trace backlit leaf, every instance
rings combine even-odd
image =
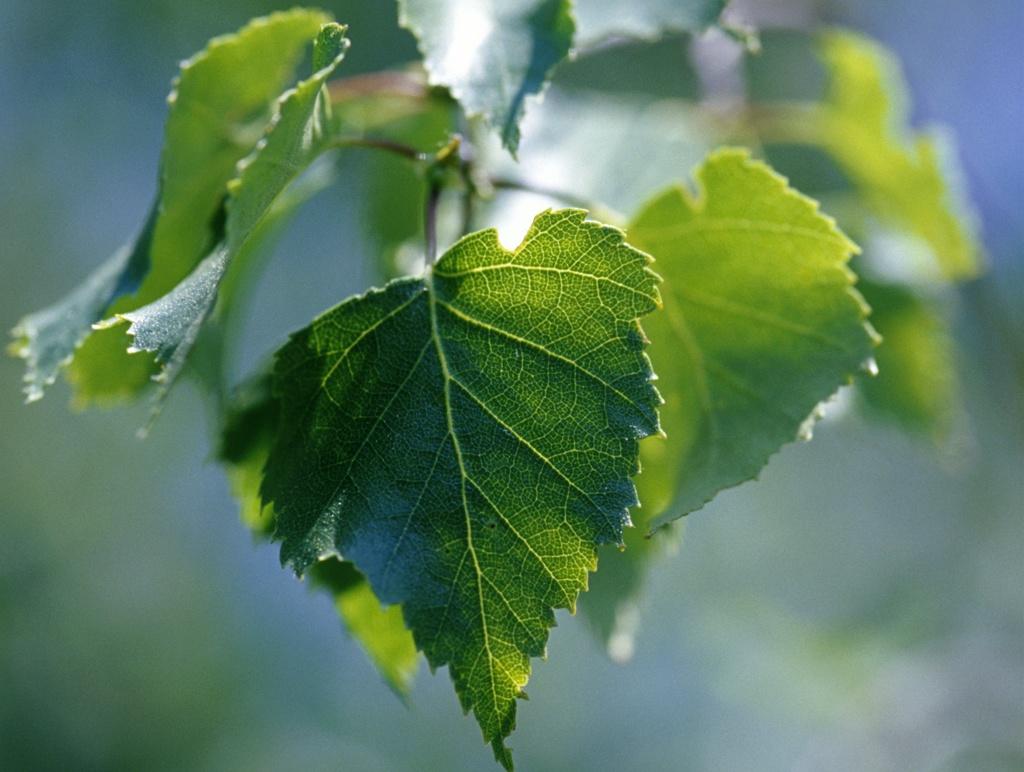
[[[619,542],[636,494],[629,477],[637,471],[638,439],[657,430],[656,397],[637,319],[655,308],[659,298],[647,257],[623,243],[621,231],[585,220],[580,209],[539,214],[520,247],[510,252],[501,246],[493,229],[472,234],[455,244],[423,278],[400,280],[333,308],[296,335],[277,355],[274,387],[282,408],[280,433],[266,466],[263,495],[274,507],[283,560],[302,573],[327,554],[353,561],[385,604],[400,603],[417,644],[433,667],[448,666],[464,708],[474,712],[499,761],[510,768],[511,756],[503,741],[515,725],[515,699],[523,695],[532,657],[543,655],[554,608],[572,608],[594,565],[597,544]]]
[[[653,255],[663,279],[664,308],[644,324],[652,342],[650,352],[666,402],[659,413],[666,436],[652,437],[641,444],[642,473],[637,482],[642,507],[633,514],[637,527],[626,532],[626,551],[602,553],[601,568],[581,605],[617,659],[629,656],[636,600],[651,558],[676,542],[678,535],[648,532],[701,507],[721,490],[754,478],[775,452],[798,436],[815,407],[851,379],[871,355],[876,336],[865,322],[867,307],[855,289],[846,262],[856,248],[812,202],[789,187],[784,179],[739,150],[713,152],[697,171],[697,196],[678,186],[661,193],[639,211],[628,230],[630,240]]]
[[[680,186],[662,193],[642,209],[629,228],[630,239],[655,256],[664,279],[664,311],[653,316],[647,326],[652,341],[651,355],[665,393],[674,397],[662,410],[662,423],[668,438],[653,438],[642,445],[643,474],[638,482],[646,514],[654,528],[700,507],[721,490],[753,478],[781,446],[796,439],[811,411],[850,379],[871,356],[876,336],[865,321],[869,309],[853,287],[854,278],[845,263],[856,248],[817,208],[816,203],[792,190],[781,177],[740,150],[714,152],[696,174],[699,191],[695,198]]]
[[[309,573],[311,586],[325,590],[332,596],[336,610],[350,633],[362,646],[387,683],[404,699],[412,685],[419,663],[419,654],[409,631],[405,626],[400,605],[382,606],[367,581],[350,562],[333,557],[329,557],[314,564]]]

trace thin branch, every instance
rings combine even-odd
[[[334,148],[364,148],[381,150],[392,153],[413,161],[425,161],[430,158],[429,154],[422,153],[413,147],[399,142],[384,138],[366,137],[341,137],[336,139],[331,143]]]

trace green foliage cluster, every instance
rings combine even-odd
[[[424,67],[335,81],[349,45],[348,30],[318,11],[297,9],[256,20],[184,62],[171,94],[156,200],[138,235],[62,301],[19,322],[11,350],[27,360],[26,395],[31,402],[64,370],[81,405],[137,398],[155,381],[154,415],[179,375],[188,371],[207,382],[221,412],[220,456],[253,534],[281,543],[281,560],[333,598],[342,619],[396,693],[408,693],[421,651],[432,668],[447,665],[463,708],[474,713],[499,762],[511,769],[510,735],[534,657],[544,656],[555,609],[575,610],[578,597],[599,634],[612,641],[636,598],[648,563],[672,539],[673,523],[723,490],[754,478],[783,445],[809,435],[824,402],[852,382],[871,413],[941,438],[956,411],[951,346],[937,302],[942,284],[977,274],[981,260],[969,217],[930,137],[910,138],[895,63],[875,44],[848,32],[830,31],[815,40],[828,88],[809,104],[757,104],[726,121],[675,105],[658,114],[667,124],[700,124],[710,143],[741,137],[771,158],[777,145],[826,154],[841,175],[840,196],[827,192],[846,229],[869,244],[876,229],[896,230],[929,249],[939,270],[890,276],[869,249],[856,264],[870,279],[859,284],[848,262],[861,250],[811,199],[747,150],[715,149],[696,169],[694,182],[637,190],[604,200],[593,188],[555,192],[503,172],[511,163],[487,145],[490,130],[512,156],[520,151],[523,115],[576,46],[689,32],[716,25],[722,2],[639,0],[624,14],[602,0],[527,0],[480,6],[447,0],[399,0],[399,21],[418,37]],[[264,369],[229,391],[223,362],[237,333],[233,321],[279,225],[308,197],[343,174],[351,152],[380,151],[380,172],[365,193],[362,220],[377,248],[371,265],[388,284],[336,305],[290,337]],[[519,246],[507,249],[493,229],[473,230],[480,207],[506,191],[531,188],[574,206],[539,212]],[[438,257],[438,212],[458,198],[463,234]],[[599,143],[574,143],[572,127],[545,128],[568,159],[608,153]],[[422,237],[425,266],[417,272],[401,259],[407,244]],[[312,74],[288,88],[311,40]],[[574,120],[593,128],[601,108]],[[638,143],[646,127],[631,125],[626,134]],[[633,212],[621,220],[609,207],[626,204]],[[653,141],[648,157],[673,154]],[[580,201],[609,224],[590,220]]]

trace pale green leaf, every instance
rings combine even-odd
[[[482,115],[498,133],[504,146],[515,154],[520,136],[519,126],[527,98],[542,93],[553,68],[568,55],[572,44],[574,25],[570,0],[504,0],[500,2],[480,2],[476,0],[399,0],[399,22],[416,36],[432,84],[447,87],[469,115]]]
[[[66,299],[44,311],[24,318],[16,329],[15,351],[28,360],[26,393],[35,400],[66,363],[78,403],[107,402],[132,396],[148,383],[155,367],[149,357],[127,357],[123,337],[119,332],[90,333],[90,326],[105,315],[132,310],[153,301],[172,290],[210,252],[216,238],[216,219],[237,161],[251,151],[269,117],[274,100],[288,82],[309,40],[327,19],[322,12],[297,9],[254,20],[237,33],[216,38],[204,50],[184,63],[171,91],[160,169],[158,200],[139,238],[100,268]]]
[[[794,440],[815,407],[848,381],[871,356],[876,337],[865,321],[869,309],[853,287],[854,277],[845,264],[856,247],[817,208],[816,203],[789,188],[785,180],[741,151],[725,150],[714,153],[696,173],[699,191],[696,198],[679,186],[659,195],[640,211],[629,228],[631,240],[655,256],[664,279],[664,310],[648,322],[652,358],[665,392],[672,397],[662,410],[662,424],[668,437],[650,439],[642,445],[643,474],[639,483],[645,518],[654,528],[700,507],[721,490],[754,477],[781,446]]]
[[[906,88],[896,60],[875,42],[850,32],[836,31],[821,36],[821,53],[828,70],[830,84],[819,130],[821,143],[827,147],[859,190],[878,220],[911,233],[928,243],[942,271],[952,280],[976,276],[982,266],[981,248],[975,230],[974,218],[961,189],[960,175],[947,138],[937,133],[910,134],[905,99]]]
[[[283,560],[302,573],[325,555],[339,554],[357,565],[383,603],[400,603],[417,644],[433,667],[448,666],[464,709],[474,712],[499,761],[511,767],[511,756],[503,741],[515,725],[515,698],[523,696],[532,657],[543,655],[554,608],[572,608],[595,563],[596,544],[619,541],[636,493],[629,477],[637,471],[638,439],[657,430],[657,400],[637,318],[655,309],[659,297],[647,257],[623,243],[621,231],[586,220],[579,209],[539,214],[520,247],[508,252],[490,229],[460,239],[423,278],[400,280],[335,307],[298,334],[277,354],[274,389],[281,402],[281,430],[266,466],[263,495],[275,508]]]
[[[663,281],[664,308],[644,325],[651,339],[650,353],[666,403],[659,412],[666,437],[651,437],[641,445],[642,472],[637,483],[642,507],[633,514],[638,528],[627,531],[625,552],[606,552],[582,607],[616,659],[630,654],[636,601],[651,559],[677,542],[678,535],[648,532],[701,507],[721,490],[755,477],[778,449],[797,438],[813,410],[850,379],[871,356],[876,335],[866,323],[867,306],[853,287],[853,277],[845,265],[855,247],[813,203],[789,187],[784,179],[742,151],[726,150],[713,153],[697,171],[697,197],[678,186],[658,195],[637,214],[628,230],[631,241],[654,255]]]
[[[624,36],[652,40],[667,32],[692,32],[701,30],[716,22],[725,5],[725,0],[634,0],[628,3],[617,0],[576,0],[577,39],[584,43],[616,36]]]

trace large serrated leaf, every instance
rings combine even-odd
[[[677,397],[661,411],[667,439],[653,439],[644,444],[641,491],[654,528],[700,507],[720,490],[754,477],[778,447],[794,440],[813,409],[851,379],[871,356],[876,337],[866,322],[868,307],[853,287],[854,277],[845,264],[856,248],[809,199],[797,193],[764,164],[750,160],[743,151],[713,153],[696,174],[701,194],[695,199],[682,188],[670,189],[647,204],[630,225],[631,239],[657,257],[665,282],[665,308],[650,320],[651,355],[667,392]]]
[[[122,334],[115,332],[90,333],[90,326],[106,314],[128,311],[153,301],[170,291],[209,253],[216,235],[216,218],[237,162],[251,150],[270,116],[271,104],[288,82],[309,40],[328,18],[321,12],[297,9],[254,20],[236,33],[216,38],[201,52],[184,63],[171,91],[161,162],[158,200],[138,239],[97,270],[81,287],[48,309],[23,318],[15,330],[15,352],[28,359],[26,394],[36,400],[68,362],[77,403],[105,402],[131,396],[147,385],[155,369],[151,358],[127,356]]]
[[[649,438],[640,446],[643,472],[637,480],[642,507],[634,516],[639,528],[627,533],[625,553],[604,555],[602,563],[630,562],[636,565],[614,569],[622,580],[612,585],[597,574],[594,589],[585,599],[605,634],[615,626],[607,621],[629,605],[642,577],[643,566],[660,543],[643,539],[648,532],[701,507],[721,490],[754,478],[777,450],[796,439],[815,407],[851,379],[871,356],[877,337],[866,321],[867,307],[855,289],[846,262],[856,248],[812,202],[789,187],[784,179],[742,151],[726,150],[713,153],[697,171],[698,196],[676,186],[658,195],[637,214],[628,230],[630,240],[655,256],[663,284],[664,309],[644,323],[651,340],[650,353],[666,402],[659,413],[666,436]]]
[[[499,761],[511,767],[511,756],[503,741],[515,725],[515,704],[530,674],[529,658],[543,655],[554,608],[572,608],[594,565],[596,544],[619,541],[636,493],[629,477],[637,471],[638,439],[657,430],[655,393],[637,319],[657,307],[658,295],[647,257],[624,244],[620,231],[585,220],[580,209],[539,214],[522,244],[512,253],[501,246],[493,229],[467,236],[450,249],[424,278],[400,280],[335,307],[298,334],[276,355],[275,392],[282,406],[281,431],[266,466],[262,495],[275,509],[283,560],[302,573],[324,555],[339,554],[355,563],[384,603],[400,603],[417,644],[433,667],[448,666],[464,708],[474,712]]]
[[[482,115],[499,134],[504,145],[514,154],[519,144],[519,126],[527,98],[542,93],[553,68],[569,54],[575,26],[569,0],[504,0],[500,2],[480,2],[476,0],[399,0],[399,22],[417,37],[431,83],[447,87],[469,115]]]

